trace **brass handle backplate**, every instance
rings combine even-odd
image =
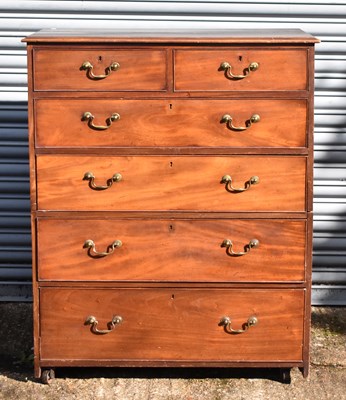
[[[256,71],[259,67],[259,63],[257,62],[253,62],[249,64],[249,66],[244,69],[243,74],[233,74],[232,71],[232,67],[230,63],[226,62],[222,62],[220,65],[219,70],[224,71],[225,71],[225,76],[229,79],[238,80],[246,78],[250,73]]]
[[[231,115],[227,114],[224,114],[221,119],[221,123],[226,123],[226,125],[230,130],[237,131],[242,131],[246,130],[251,127],[253,123],[258,123],[260,120],[260,116],[257,114],[253,114],[250,118],[250,119],[245,122],[245,126],[237,126],[233,125],[233,119]]]
[[[223,316],[225,317],[222,317],[219,323],[220,326],[224,326],[224,328],[225,332],[233,334],[240,334],[246,332],[249,328],[254,326],[258,324],[258,320],[256,316],[253,316],[249,317],[247,321],[242,325],[242,329],[233,329],[231,325],[231,318],[227,316]]]
[[[113,253],[115,249],[121,247],[123,243],[119,240],[115,240],[111,245],[109,245],[106,252],[99,252],[96,250],[96,246],[93,240],[89,239],[84,242],[83,247],[83,248],[88,249],[88,255],[93,258],[98,258],[107,256]]]
[[[253,176],[247,181],[245,183],[243,188],[236,188],[232,186],[232,177],[229,175],[224,175],[221,180],[221,183],[226,184],[225,186],[227,191],[235,193],[243,192],[249,189],[253,185],[259,184],[260,180],[258,176]]]
[[[242,252],[237,252],[233,251],[233,243],[230,239],[226,239],[222,241],[221,247],[226,247],[226,253],[231,256],[237,257],[238,256],[242,256],[248,254],[252,248],[258,248],[260,243],[258,239],[254,239],[250,240],[250,242],[244,246],[244,251]]]
[[[122,175],[119,173],[115,173],[111,178],[107,180],[107,184],[102,186],[103,185],[100,186],[95,184],[95,177],[93,173],[91,172],[86,172],[84,175],[83,180],[88,180],[89,182],[89,187],[94,190],[105,190],[111,187],[114,182],[118,182],[122,180]]]
[[[97,75],[93,74],[93,69],[94,67],[91,62],[87,61],[85,61],[80,68],[80,70],[85,70],[87,71],[86,76],[90,79],[95,80],[99,80],[104,79],[110,75],[112,71],[116,71],[120,68],[120,64],[118,62],[114,62],[109,65],[105,70],[105,74]]]
[[[88,125],[91,129],[98,130],[105,130],[112,126],[112,123],[119,120],[120,119],[120,115],[117,113],[113,113],[110,117],[106,119],[106,126],[102,125],[95,125],[93,122],[94,118],[95,118],[93,114],[89,112],[85,112],[82,117],[82,121],[87,121]]]
[[[109,333],[113,331],[116,325],[118,325],[122,323],[123,319],[122,317],[117,315],[113,317],[111,321],[107,323],[107,325],[108,329],[103,330],[99,330],[97,327],[98,323],[97,318],[91,315],[86,318],[84,325],[91,325],[91,326],[90,330],[95,334],[105,334]]]

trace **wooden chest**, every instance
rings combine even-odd
[[[52,368],[62,366],[279,367],[288,380],[290,367],[300,367],[307,377],[309,365],[309,335],[311,276],[314,46],[316,39],[300,31],[178,31],[174,32],[72,31],[47,30],[24,39],[28,44],[30,152],[33,253],[35,376],[47,381],[53,376]]]

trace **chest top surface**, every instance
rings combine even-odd
[[[151,31],[145,30],[85,29],[56,29],[52,28],[39,31],[22,40],[28,43],[126,43],[133,42],[150,44],[165,43],[171,44],[178,43],[201,44],[221,43],[226,44],[247,44],[251,43],[264,44],[283,44],[287,43],[308,44],[313,44],[320,41],[314,37],[298,29],[280,29],[276,30],[268,29],[260,30],[248,29],[234,30],[236,29],[220,30],[155,30]]]

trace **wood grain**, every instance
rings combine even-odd
[[[221,50],[175,50],[175,90],[180,91],[256,91],[303,90],[307,90],[307,50],[303,48],[297,49],[282,50],[246,48],[241,48],[235,49],[226,48]],[[233,79],[226,79],[224,71],[219,70],[221,62],[227,62],[232,65],[232,72],[235,74],[243,74],[244,70],[253,62],[259,63],[259,67],[256,71],[249,73],[247,77],[241,80]]]
[[[150,99],[142,100],[52,99],[39,99],[35,101],[36,125],[36,147],[89,147],[126,147],[130,148],[146,146],[155,147],[177,147],[181,146],[204,147],[282,147],[289,148],[306,146],[306,129],[307,105],[305,100],[254,100],[250,99],[234,100],[227,99],[219,100],[169,100],[165,99],[155,100]],[[93,124],[106,126],[106,120],[115,112],[120,115],[120,120],[115,122],[106,130],[100,131],[92,129],[82,117],[87,110],[95,116]],[[260,122],[252,124],[247,130],[242,132],[231,129],[221,121],[224,114],[232,115],[234,126],[246,127],[251,116],[257,114],[261,117]]]
[[[287,282],[304,281],[306,224],[304,220],[296,221],[272,220],[160,220],[81,220],[39,219],[37,225],[38,247],[38,280],[83,281],[98,281],[113,280],[136,281],[210,282]],[[97,251],[105,252],[110,244],[120,239],[123,246],[115,250],[113,254],[100,258],[94,258],[82,246],[88,238],[95,242]],[[234,244],[234,252],[245,252],[244,247],[255,237],[260,243],[259,247],[242,256],[230,256],[221,245],[224,239],[231,239]]]
[[[40,210],[167,210],[251,211],[255,212],[266,211],[305,211],[305,181],[306,159],[302,157],[248,156],[221,157],[157,156],[112,157],[92,156],[67,156],[39,155],[37,159],[38,206]],[[99,191],[90,189],[87,181],[83,180],[84,174],[89,171],[94,173],[97,185],[103,185],[116,173],[121,173],[123,180],[113,184],[110,189]],[[260,179],[260,183],[241,193],[229,192],[221,180],[226,173],[234,179],[233,186],[242,188],[252,176],[257,175]]]
[[[126,360],[186,360],[263,361],[302,361],[302,346],[304,303],[304,290],[236,289],[231,290],[213,289],[177,289],[173,287],[169,289],[98,289],[46,288],[41,289],[41,359],[78,360],[96,359],[100,361],[113,359]],[[83,321],[90,315],[95,316],[99,322],[99,329],[107,329],[107,324],[115,314],[123,317],[123,323],[116,327],[111,333],[103,335],[93,334]],[[228,334],[219,323],[221,318],[226,315],[232,319],[234,329],[240,329],[250,316],[255,315],[258,319],[258,324],[242,334]]]
[[[131,91],[135,90],[144,91],[161,91],[166,89],[166,52],[163,50],[149,50],[137,49],[133,50],[115,49],[99,49],[73,50],[65,48],[55,50],[34,50],[34,91],[51,91],[64,90],[69,91],[73,90],[80,91],[120,91],[118,90]],[[94,66],[93,73],[97,75],[105,74],[105,70],[111,63],[116,62],[120,63],[120,68],[116,71],[112,72],[107,78],[99,80],[90,79],[86,76],[86,72],[80,69],[84,61],[88,61]]]

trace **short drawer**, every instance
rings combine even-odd
[[[155,147],[177,147],[181,146],[196,147],[306,147],[306,127],[307,105],[305,100],[263,100],[240,99],[234,100],[227,99],[219,100],[147,100],[47,99],[40,99],[35,101],[36,127],[36,147]]]
[[[38,280],[80,281],[103,281],[114,280],[129,281],[214,282],[282,282],[303,281],[305,276],[306,224],[305,220],[238,220],[150,220],[140,219],[130,220],[108,219],[77,220],[71,219],[39,219],[37,223],[38,257]]]
[[[53,50],[43,49],[34,50],[34,90],[39,91],[156,91],[166,90],[166,51],[162,50],[116,49],[112,50],[104,49],[71,50],[54,48]]]
[[[120,157],[90,156],[40,155],[37,158],[37,174],[38,208],[42,210],[156,210],[243,211],[304,211],[306,207],[305,197],[306,165],[306,157],[293,156],[215,156],[127,156]]]
[[[303,48],[299,49],[268,49],[240,48],[234,49],[227,48],[215,50],[175,50],[175,91],[271,91],[294,90],[308,90],[307,71],[307,50]]]
[[[43,288],[40,292],[40,306],[41,360],[50,360],[78,361],[95,360],[99,363],[103,360],[134,361],[187,361],[194,362],[213,361],[217,362],[248,361],[301,361],[303,338],[304,290],[254,289],[180,289],[176,288],[142,289],[97,289]],[[240,333],[232,332],[231,329],[245,331]]]

